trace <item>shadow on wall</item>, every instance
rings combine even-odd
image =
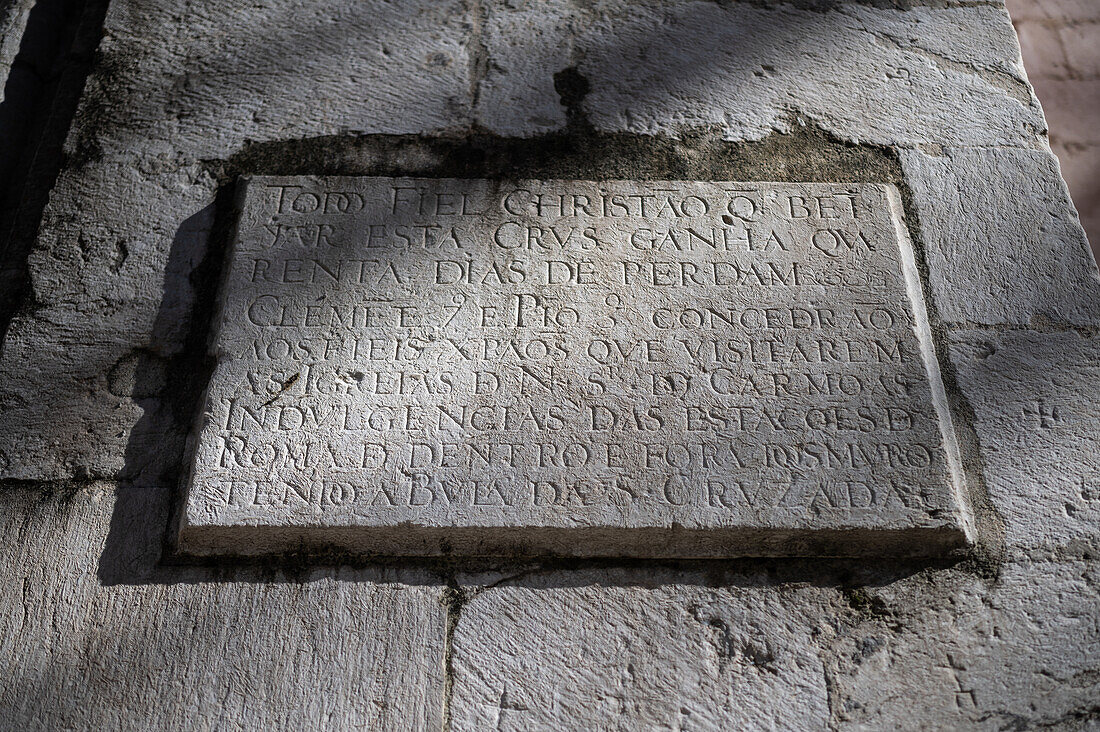
[[[14,311],[19,306],[26,292],[26,260],[38,229],[48,197],[63,163],[62,147],[75,114],[101,33],[108,0],[37,0],[31,7],[17,53],[9,71],[0,103],[0,207],[0,344]]]
[[[215,204],[194,213],[178,227],[169,255],[162,299],[148,347],[116,366],[109,379],[114,393],[135,400],[145,412],[129,437],[114,513],[98,573],[104,584],[197,581],[222,577],[272,579],[271,572],[290,572],[318,564],[316,557],[300,561],[293,557],[253,563],[187,562],[175,555],[172,539],[186,467],[185,442],[212,366],[205,352],[232,219],[233,181],[241,174],[355,174],[506,178],[524,177],[673,179],[784,180],[836,182],[887,181],[906,189],[894,152],[874,146],[845,144],[808,125],[794,112],[778,126],[794,132],[773,134],[761,142],[732,144],[709,129],[683,129],[676,138],[594,132],[583,114],[587,82],[574,67],[547,71],[567,123],[561,131],[530,138],[506,138],[484,133],[472,122],[468,131],[444,136],[349,135],[248,145],[229,159],[207,163],[222,184]],[[142,121],[129,118],[125,87],[103,127],[83,129],[74,144],[77,157],[97,155],[94,138],[109,134],[110,125],[141,130]],[[806,564],[805,581],[847,582],[844,577],[865,570],[840,562],[831,576],[817,562]],[[255,85],[255,76],[233,75],[234,58],[217,54],[203,62],[212,74]],[[205,95],[188,88],[172,103],[189,114],[214,114]],[[299,71],[288,67],[286,39],[265,45],[264,53],[271,68]],[[603,57],[627,59],[647,40],[634,34],[618,47],[599,49]],[[516,99],[511,112],[519,117],[547,103],[543,98]],[[696,50],[685,49],[692,73],[704,78],[711,71]],[[333,39],[334,25],[325,24],[328,50],[363,43],[363,38]],[[744,84],[755,84],[758,76],[755,57],[738,67]],[[723,48],[722,66],[736,66],[739,48]],[[770,44],[756,33],[744,52],[756,53]],[[762,25],[783,36],[784,13],[775,13],[775,25]],[[262,91],[278,100],[278,73]],[[895,564],[875,571],[909,573],[913,567]],[[658,43],[667,28],[652,28],[650,43]],[[838,2],[798,2],[825,10]],[[911,226],[917,225],[912,208],[906,213]],[[687,62],[664,73],[683,73]]]
[[[134,396],[145,410],[129,439],[124,472],[98,576],[106,584],[195,582],[231,578],[241,581],[288,581],[317,566],[347,565],[376,570],[378,581],[393,568],[420,568],[440,581],[457,567],[472,571],[529,566],[532,562],[393,558],[364,559],[339,555],[253,559],[200,559],[178,555],[173,545],[188,471],[185,439],[198,410],[213,364],[206,353],[218,290],[234,221],[234,181],[241,175],[341,174],[487,178],[678,179],[778,180],[839,182],[886,181],[905,189],[899,162],[889,149],[844,144],[815,129],[797,126],[794,134],[775,134],[762,142],[733,144],[703,130],[676,139],[593,132],[580,113],[586,84],[574,69],[557,73],[557,88],[573,122],[564,131],[533,138],[503,138],[476,132],[461,138],[374,135],[334,137],[252,145],[218,166],[223,183],[215,204],[186,219],[175,236],[165,278],[165,295],[156,321],[155,338],[171,340],[171,333],[186,326],[186,348],[170,359],[147,351],[134,363]],[[883,582],[933,566],[949,566],[953,560],[895,562],[869,567],[862,561],[729,560],[683,561],[550,559],[533,563],[542,568],[591,567],[619,568],[619,582],[644,584],[654,565],[698,569],[719,584],[747,570],[776,572],[794,581],[836,585]]]

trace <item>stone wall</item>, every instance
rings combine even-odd
[[[0,362],[0,542],[5,683],[0,691],[0,726],[13,729],[356,727],[372,729],[1087,728],[1100,721],[1100,455],[1096,380],[1100,370],[1100,278],[1046,138],[1046,121],[1022,68],[1015,31],[999,2],[657,2],[336,2],[324,4],[117,0],[66,7],[52,84],[35,87],[35,124],[20,132],[21,160],[6,210],[5,270],[26,288],[7,312]],[[242,175],[345,174],[893,183],[902,194],[978,526],[974,546],[956,556],[932,560],[787,558],[730,560],[373,558],[309,555],[256,559],[186,557],[173,546],[185,471],[185,440],[212,366],[205,348],[232,221],[235,181]]]
[[[1100,115],[1100,6],[1088,0],[1013,0],[1008,7],[1020,39],[1025,65],[1050,125],[1050,140],[1085,228],[1096,252],[1100,231],[1100,144],[1095,131],[1095,121]]]

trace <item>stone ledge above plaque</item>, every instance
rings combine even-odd
[[[241,184],[238,225],[222,288],[213,346],[217,361],[196,431],[179,547],[194,555],[334,550],[373,555],[540,555],[648,557],[936,555],[967,544],[970,529],[959,458],[898,193],[891,185],[646,181],[510,181],[360,177],[251,177]]]

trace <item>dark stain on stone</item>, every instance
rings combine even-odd
[[[852,661],[858,665],[872,656],[885,645],[885,641],[881,638],[877,636],[869,636],[858,641],[856,650],[852,655]]]
[[[567,122],[570,128],[588,128],[589,126],[583,107],[583,102],[591,88],[588,79],[573,65],[554,74],[554,88],[566,110]]]
[[[893,148],[844,142],[813,126],[790,121],[790,133],[775,133],[760,141],[734,142],[723,139],[718,128],[685,128],[675,137],[577,130],[573,128],[528,138],[503,137],[481,130],[445,135],[337,135],[286,141],[248,144],[227,160],[205,161],[211,172],[227,182],[241,175],[357,175],[483,178],[505,180],[532,178],[667,180],[808,181],[841,183],[882,182],[904,185],[900,163]],[[568,69],[555,76],[567,113],[578,120],[586,82]]]
[[[897,621],[896,614],[882,598],[861,587],[842,589],[842,593],[851,609],[865,619],[887,621],[892,623]]]
[[[454,636],[464,607],[471,598],[470,593],[460,587],[456,578],[452,575],[447,578],[447,582],[439,598],[445,612],[443,663],[444,681],[442,714],[444,731],[451,729],[453,713],[452,709],[454,682]]]

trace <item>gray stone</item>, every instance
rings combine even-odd
[[[546,571],[470,578],[453,638],[451,729],[733,729],[1093,729],[1100,681],[1093,660],[1100,651],[1097,592],[1100,578],[1094,563],[1080,561],[1007,563],[995,582],[956,569],[919,571],[908,576],[878,576],[866,586],[848,590],[825,585],[830,571],[818,563],[805,570],[806,580],[760,573],[674,571],[651,567],[641,570]]]
[[[892,2],[465,1],[334,0],[330,3],[114,0],[30,261],[31,294],[8,330],[0,355],[0,619],[7,631],[0,640],[0,726],[21,729],[327,729],[621,728],[1085,729],[1097,727],[1098,577],[1093,498],[1095,279],[1044,139],[1042,113],[1023,82],[1009,19],[999,2],[920,0]],[[529,572],[509,559],[478,560],[502,568],[474,589],[455,579],[446,560],[430,575],[394,567],[420,560],[358,561],[355,567],[317,566],[328,557],[189,559],[166,550],[182,434],[193,411],[186,369],[201,370],[208,283],[223,241],[210,235],[216,191],[240,172],[309,172],[313,160],[335,173],[480,175],[477,156],[602,144],[610,131],[609,159],[626,146],[660,150],[639,167],[665,178],[712,154],[712,140],[765,140],[759,169],[780,177],[839,140],[904,168],[892,181],[912,195],[914,246],[926,270],[932,328],[953,377],[947,379],[981,531],[969,562],[784,559],[686,562],[545,560]],[[13,58],[28,0],[12,0],[0,24],[16,18],[0,47],[0,70]],[[836,163],[807,180],[868,180],[867,172]],[[430,151],[454,143],[463,155],[435,159]],[[1059,409],[1031,408],[1030,389]],[[624,159],[621,177],[640,177]]]
[[[839,632],[824,635],[838,729],[1043,729],[1090,730],[1096,727],[1095,705],[1100,683],[1094,661],[1100,651],[1100,625],[1098,621],[1100,577],[1094,564],[1080,561],[1005,564],[996,583],[955,572],[943,573],[931,588],[925,574],[872,588],[861,596],[861,613],[835,625]]]
[[[823,631],[827,605],[819,592],[807,588],[787,594],[768,589],[710,588],[676,584],[693,578],[681,574],[662,587],[607,586],[599,573],[587,572],[572,576],[559,573],[522,585],[483,591],[468,602],[454,631],[452,730],[460,730],[807,729],[825,729],[831,717],[823,659],[815,652],[813,638]]]
[[[111,4],[100,48],[104,73],[91,80],[79,118],[112,130],[112,135],[95,135],[95,153],[112,157],[159,155],[165,163],[182,156],[187,160],[227,157],[249,141],[289,139],[351,132],[404,133],[461,128],[468,123],[470,80],[468,24],[460,0],[400,2],[341,2],[329,5],[321,12],[303,14],[298,3],[281,0],[257,8],[207,2],[185,21],[172,6],[145,0]],[[90,142],[77,131],[69,141],[77,147]]]
[[[964,324],[1004,324],[1021,325],[1051,323],[1090,326],[1100,324],[1100,276],[1054,157],[1047,151],[1008,149],[948,149],[939,157],[912,150],[902,152],[901,159],[919,218],[929,268],[932,299],[943,321]]]
[[[892,187],[797,184],[541,181],[506,183],[431,179],[258,177],[248,180],[223,291],[214,351],[218,359],[201,418],[181,543],[188,550],[253,552],[325,543],[377,553],[529,553],[679,555],[882,552],[933,553],[962,542],[966,528],[959,460],[897,193]]]
[[[191,275],[204,256],[213,216],[214,179],[197,165],[156,173],[137,170],[131,165],[98,163],[61,179],[53,192],[54,201],[84,201],[73,209],[49,208],[29,264],[35,306],[13,318],[0,361],[0,474],[3,478],[61,480],[75,476],[101,479],[140,475],[164,453],[172,454],[171,440],[155,436],[153,451],[131,451],[135,424],[157,411],[157,399],[138,399],[111,386],[120,365],[140,355],[162,360],[181,353],[190,324],[195,295]],[[150,205],[133,205],[141,199]]]
[[[699,1],[619,3],[554,1],[489,4],[482,38],[490,63],[474,111],[479,122],[504,135],[529,135],[558,127],[565,119],[555,105],[551,71],[575,65],[592,85],[582,107],[597,129],[678,136],[686,126],[717,129],[727,140],[761,139],[774,131],[789,131],[797,121],[814,123],[845,140],[909,146],[931,143],[946,145],[1031,145],[1045,126],[1040,109],[1022,75],[1015,35],[1003,9],[988,7],[938,9],[918,6],[903,12],[858,7],[855,3],[839,3],[837,12],[810,12],[779,2],[768,8],[751,3],[720,3]],[[974,27],[984,29],[975,39]]]
[[[0,4],[0,102],[4,99],[4,87],[12,67],[12,63],[17,55],[30,12],[34,4],[33,0],[3,0]]]
[[[504,134],[531,135],[559,128],[565,120],[553,74],[574,63],[590,81],[591,90],[580,105],[592,123],[604,130],[679,136],[687,125],[710,124],[729,140],[757,139],[792,128],[791,114],[847,140],[902,146],[922,144],[1033,145],[1042,114],[997,86],[1016,65],[1018,54],[1006,13],[994,7],[913,8],[900,13],[843,3],[828,13],[739,3],[474,3],[467,13],[461,3],[340,2],[304,19],[296,2],[277,0],[247,11],[230,4],[204,3],[186,16],[159,0],[130,0],[110,4],[94,69],[65,147],[71,164],[61,173],[31,258],[32,299],[9,331],[0,365],[0,477],[23,479],[109,478],[146,469],[137,458],[123,459],[136,423],[158,405],[110,394],[107,373],[137,352],[177,353],[190,320],[190,272],[204,254],[215,189],[212,166],[255,144],[354,133],[453,134],[477,123]],[[682,78],[674,58],[684,47],[719,63],[690,65]],[[917,87],[886,74],[915,64],[921,81]],[[945,259],[928,265],[932,283],[959,264]],[[927,52],[968,67],[938,69]],[[930,175],[927,196],[936,196],[940,184]],[[959,30],[981,26],[980,38]],[[1048,165],[1026,175],[1052,175]],[[42,348],[56,358],[39,359]]]
[[[1095,337],[1086,337],[1072,331],[1051,333],[963,331],[953,335],[951,352],[962,391],[975,413],[975,423],[990,500],[1004,519],[1009,547],[1020,550],[1038,550],[1079,556],[1100,544],[1100,459],[1096,447],[1100,442],[1100,412],[1095,399],[1100,370],[1100,345]]]
[[[109,484],[97,484],[71,495],[44,496],[39,490],[10,489],[0,493],[0,621],[7,630],[0,639],[5,677],[0,693],[0,727],[7,729],[140,729],[225,728],[439,729],[441,722],[443,675],[444,614],[434,588],[408,586],[416,577],[346,569],[313,570],[295,578],[275,571],[259,576],[246,567],[213,574],[201,570],[157,571],[154,562],[166,516],[139,495],[156,491],[150,488],[116,501]],[[149,546],[133,547],[153,554],[150,574],[104,577],[112,542],[134,543],[136,536],[149,536]],[[130,513],[124,503],[137,499],[131,526],[121,525],[119,511]]]

